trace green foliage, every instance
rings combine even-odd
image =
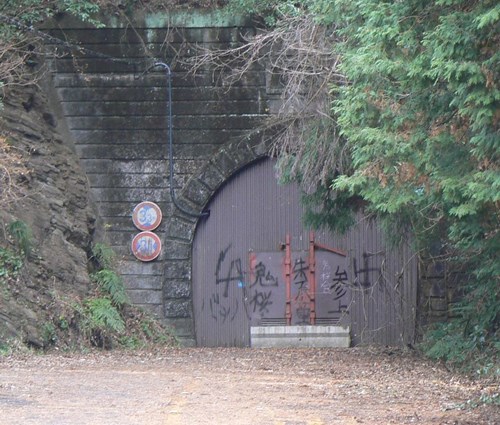
[[[329,13],[337,13],[343,38],[341,70],[352,84],[336,87],[337,97],[332,107],[351,150],[352,169],[334,179],[332,186],[338,192],[360,197],[367,202],[367,208],[391,225],[403,218],[416,234],[419,247],[427,248],[430,241],[440,237],[452,256],[460,262],[469,278],[464,290],[465,297],[454,321],[429,334],[431,344],[428,354],[458,364],[464,364],[497,342],[500,317],[498,247],[500,176],[498,170],[500,147],[498,142],[500,94],[499,79],[499,6],[495,1],[470,2],[414,1],[380,3],[373,0],[358,2],[340,0],[333,3]]]
[[[46,49],[39,51],[40,42],[35,29],[36,25],[60,13],[67,13],[96,26],[102,26],[95,16],[99,10],[99,0],[93,0],[5,0],[0,8],[0,49],[2,53],[2,63],[0,67],[0,87],[8,88],[11,84],[26,84],[34,82],[36,76],[30,66],[33,58],[39,53],[44,57],[47,53]],[[2,107],[2,97],[9,94],[4,91],[0,97],[0,110]]]
[[[307,0],[303,1],[283,0],[229,0],[227,6],[229,11],[234,14],[241,14],[245,15],[250,14],[262,17],[267,25],[271,27],[279,23],[280,19],[285,16],[292,16],[301,14],[309,2]]]
[[[81,326],[84,333],[89,339],[92,344],[101,347],[110,347],[112,336],[123,333],[126,329],[125,320],[122,314],[122,309],[129,302],[123,282],[122,278],[112,269],[114,261],[114,251],[108,246],[101,243],[95,243],[92,249],[92,258],[100,269],[90,275],[91,279],[97,286],[97,294],[76,307],[81,317]]]
[[[337,194],[331,188],[319,186],[317,190],[310,194],[303,194],[301,199],[305,207],[304,220],[306,225],[316,228],[326,228],[335,231],[343,232],[350,228],[355,223],[355,213],[348,207],[357,203],[356,199],[343,193]],[[324,211],[328,211],[328,214],[324,214]]]
[[[311,0],[295,3],[297,13],[314,14],[314,21],[333,29],[331,49],[339,55],[338,69],[333,75],[342,74],[343,79],[335,78],[331,80],[332,118],[337,126],[331,137],[331,151],[342,151],[343,162],[324,162],[325,171],[310,166],[326,153],[324,141],[311,132],[296,140],[298,148],[283,146],[280,164],[295,170],[291,177],[301,182],[318,181],[318,186],[307,194],[304,201],[310,206],[307,217],[312,224],[343,230],[349,222],[349,211],[363,207],[365,213],[377,217],[391,235],[412,231],[418,252],[429,251],[439,240],[450,270],[462,272],[466,282],[460,289],[464,299],[453,311],[453,319],[427,335],[426,348],[430,356],[463,366],[480,357],[486,364],[499,345],[500,311],[500,264],[498,260],[500,207],[500,66],[500,6],[496,0],[417,0],[395,1],[363,0]],[[280,20],[279,6],[289,2],[262,2],[254,0],[234,0],[229,3]],[[331,176],[331,181],[324,185],[320,176]],[[302,156],[291,157],[289,152],[302,152]],[[344,140],[339,143],[337,131]]]
[[[63,0],[59,2],[59,7],[62,11],[74,16],[78,18],[84,22],[88,22],[98,27],[102,27],[102,23],[95,19],[95,15],[99,12],[99,6],[96,1],[86,0],[83,1],[79,0]]]
[[[127,350],[135,350],[140,349],[144,347],[144,343],[141,340],[141,339],[134,335],[124,335],[120,337],[118,341],[121,347]]]
[[[484,393],[480,395],[480,396],[476,398],[470,399],[465,403],[461,404],[459,407],[462,409],[474,409],[482,405],[487,405],[500,406],[500,393],[496,392],[491,394]]]
[[[151,344],[173,344],[175,340],[171,333],[154,319],[138,309],[131,306],[124,286],[123,279],[113,269],[115,255],[110,247],[101,243],[96,243],[92,250],[92,258],[100,269],[91,275],[91,279],[97,286],[96,296],[86,299],[82,304],[75,304],[74,309],[80,318],[79,325],[84,334],[92,344],[101,347],[111,347],[113,342],[124,348],[131,349],[143,348]]]
[[[88,330],[93,334],[98,331],[101,332],[115,332],[120,333],[125,330],[125,323],[119,312],[110,299],[102,297],[104,298],[93,298],[84,302],[84,321],[85,325],[84,328]]]
[[[57,334],[55,325],[51,322],[47,322],[43,324],[42,329],[42,337],[45,348],[46,347],[53,345],[57,342]]]
[[[171,332],[166,328],[160,325],[157,320],[149,316],[144,313],[142,313],[140,321],[140,330],[145,339],[154,343],[160,343],[162,344],[167,343],[178,342]]]
[[[24,355],[32,353],[32,349],[23,343],[19,338],[13,337],[6,337],[0,334],[0,357],[5,356],[9,356],[15,354],[19,354]]]
[[[99,287],[103,292],[109,296],[114,305],[120,307],[125,304],[128,304],[129,302],[122,279],[115,271],[107,269],[103,269],[91,275],[92,280],[97,283]]]
[[[444,323],[434,324],[426,334],[424,339],[420,345],[425,354],[432,359],[444,361],[448,365],[479,377],[485,376],[487,377],[500,378],[500,360],[499,356],[500,348],[500,343],[487,334],[484,327],[477,324],[471,325],[462,313],[458,319]]]
[[[58,13],[67,13],[74,16],[83,21],[96,25],[100,25],[99,21],[95,20],[95,16],[99,11],[99,2],[91,0],[47,0],[43,1],[33,0],[6,0],[1,11],[4,16],[14,17],[22,23],[31,24],[39,22],[51,17]],[[10,27],[6,27],[3,31],[7,31]]]
[[[110,299],[105,297],[93,297],[85,300],[82,303],[76,302],[72,304],[76,324],[78,330],[91,345],[103,348],[111,348],[113,339],[125,331],[125,322],[120,312]]]
[[[126,323],[127,327],[131,331],[117,339],[121,347],[128,349],[141,349],[155,344],[168,345],[178,345],[178,341],[169,329],[163,326],[156,319],[139,309],[134,310],[136,311],[130,312],[130,316]]]
[[[33,239],[31,230],[25,222],[18,220],[12,222],[8,225],[7,230],[9,234],[13,239],[20,251],[25,257],[29,257],[31,253],[33,244]]]
[[[99,268],[104,268],[111,269],[114,264],[115,256],[114,251],[110,247],[105,244],[101,243],[95,243],[92,248],[92,258],[96,261]]]
[[[16,253],[9,249],[0,247],[0,283],[6,284],[11,280],[15,280],[18,276],[21,269],[23,265],[23,258]]]

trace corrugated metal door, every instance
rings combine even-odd
[[[276,285],[272,279],[281,279],[275,263],[282,257],[286,235],[289,234],[294,268],[301,266],[301,272],[305,273],[308,265],[305,261],[298,263],[297,259],[306,258],[309,241],[309,231],[303,227],[299,190],[295,185],[282,186],[277,184],[273,161],[268,159],[254,164],[237,174],[216,194],[209,205],[210,217],[200,222],[195,234],[193,246],[193,299],[197,345],[202,346],[249,346],[250,323],[255,324],[257,312],[265,323],[266,313],[275,321],[276,311],[284,311],[284,306],[270,305],[271,301],[284,299],[284,295],[275,292],[284,289],[283,283]],[[317,324],[342,322],[351,326],[353,343],[403,344],[414,340],[416,289],[416,262],[407,246],[391,251],[386,248],[381,234],[373,222],[361,220],[347,235],[337,236],[321,232],[315,233],[318,243],[345,251],[347,255],[344,259],[321,249],[317,251],[315,263]],[[254,294],[255,272],[250,266],[251,255],[255,258],[272,258],[268,268],[272,272],[263,284],[264,290]],[[297,308],[292,323],[297,323]]]
[[[193,296],[197,344],[201,346],[249,346],[249,320],[245,298],[247,281],[249,277],[249,252],[278,251],[287,233],[293,234],[298,243],[303,236],[300,221],[301,213],[297,188],[293,186],[281,186],[277,184],[272,160],[265,160],[254,164],[237,174],[217,193],[209,205],[210,217],[201,221],[196,231],[193,247]]]

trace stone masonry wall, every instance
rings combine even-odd
[[[58,109],[74,148],[88,177],[92,195],[98,207],[99,222],[104,238],[120,256],[119,270],[124,279],[132,302],[146,308],[175,328],[178,335],[187,344],[194,342],[194,333],[191,292],[191,245],[198,218],[188,215],[177,209],[170,198],[168,143],[168,94],[166,73],[160,69],[143,73],[156,57],[172,68],[174,187],[178,201],[187,211],[200,212],[214,193],[232,173],[266,153],[260,134],[248,135],[248,130],[254,129],[266,113],[266,80],[264,69],[250,70],[236,85],[228,87],[218,73],[207,68],[192,75],[182,59],[196,54],[197,48],[222,48],[238,44],[244,35],[255,30],[243,20],[214,13],[190,11],[167,15],[148,15],[137,17],[132,24],[108,19],[108,25],[100,29],[91,28],[65,18],[51,24],[47,30],[53,36],[85,48],[71,55],[56,42],[50,48],[61,48],[62,55],[50,64],[53,108]],[[133,256],[130,246],[132,239],[140,231],[134,227],[131,216],[134,206],[145,200],[157,203],[162,210],[163,220],[156,232],[162,241],[163,249],[159,259],[144,264]]]
[[[135,16],[132,23],[113,16],[106,17],[107,26],[99,29],[89,27],[65,17],[51,23],[44,30],[61,42],[54,41],[48,48],[59,50],[58,60],[51,60],[48,92],[52,99],[52,109],[56,112],[87,176],[93,198],[98,208],[98,223],[102,233],[101,239],[111,245],[120,258],[119,270],[125,281],[132,302],[147,309],[176,329],[177,334],[187,345],[194,342],[191,277],[193,236],[199,219],[184,213],[173,205],[170,195],[168,143],[168,91],[166,73],[160,68],[145,72],[155,61],[166,62],[172,69],[174,189],[179,204],[193,213],[201,212],[218,189],[238,170],[267,153],[267,148],[260,133],[253,131],[276,103],[279,92],[271,83],[270,73],[263,67],[252,68],[233,85],[226,84],[221,72],[204,67],[193,74],[186,60],[206,48],[214,49],[240,45],[245,36],[255,33],[255,28],[242,18],[225,16],[219,12],[190,10],[166,14]],[[456,274],[450,273],[438,262],[427,260],[421,265],[416,322],[423,326],[449,316],[449,303],[456,299]],[[140,231],[134,227],[131,216],[134,206],[145,200],[156,202],[163,211],[163,221],[156,231],[164,247],[159,258],[149,263],[139,262],[131,252],[131,240]],[[68,44],[80,46],[69,55]]]
[[[465,273],[454,269],[438,255],[434,257],[429,255],[421,259],[419,267],[419,278],[417,306],[417,323],[420,328],[416,330],[421,334],[426,327],[434,323],[446,321],[454,315],[452,308],[461,298],[460,287],[466,277]]]

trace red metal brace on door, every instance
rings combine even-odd
[[[316,280],[315,271],[316,267],[315,252],[315,236],[312,230],[309,235],[309,245],[308,268],[308,284],[309,288],[310,308],[310,324],[315,326],[316,320],[316,306],[315,302],[316,284]]]
[[[247,287],[251,287],[255,281],[256,258],[256,256],[255,252],[252,249],[249,253],[249,269],[250,267],[249,281],[244,284],[249,286]]]

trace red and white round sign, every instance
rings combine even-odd
[[[161,251],[161,242],[159,238],[156,234],[146,231],[138,234],[133,238],[131,246],[134,256],[138,259],[142,261],[151,261],[158,257]]]
[[[135,226],[140,230],[149,231],[156,229],[159,225],[162,219],[162,214],[161,210],[158,205],[149,201],[145,201],[138,204],[134,209],[132,214],[132,218]]]

